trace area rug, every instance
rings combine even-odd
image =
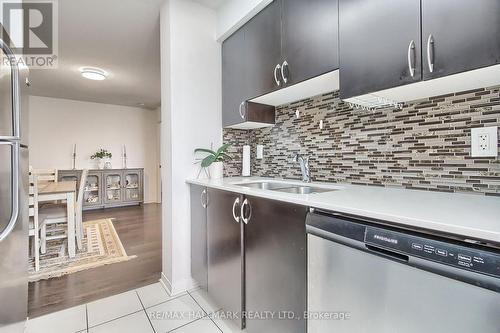
[[[30,282],[57,277],[101,266],[130,260],[136,258],[136,256],[128,256],[114,227],[112,219],[100,219],[102,220],[88,221],[83,223],[84,231],[84,237],[82,243],[82,249],[77,251],[75,258],[69,258],[67,251],[67,244],[62,240],[57,240],[47,242],[47,253],[40,255],[40,270],[35,273],[34,264],[34,258],[30,258],[29,275]],[[54,225],[53,228],[60,228],[61,226]],[[47,234],[50,234],[51,230],[47,230]]]

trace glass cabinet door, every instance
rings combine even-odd
[[[76,171],[74,174],[67,174],[59,175],[58,180],[59,181],[73,181],[77,182],[77,188],[78,188],[80,180],[79,175]]]
[[[61,179],[58,181],[77,181],[79,180],[77,176],[75,175],[65,175],[59,178]]]
[[[83,203],[85,206],[89,206],[99,204],[101,201],[100,175],[94,175],[88,174],[86,182],[84,189]]]
[[[58,181],[75,181],[77,189],[79,188],[80,184],[80,180],[82,172],[81,170],[76,170],[69,172],[63,171],[58,174]]]
[[[124,199],[126,201],[140,201],[141,199],[141,180],[140,173],[131,171],[125,173]]]
[[[122,201],[121,195],[122,177],[120,173],[110,173],[105,175],[105,187],[106,185],[105,201],[109,203],[118,202]]]

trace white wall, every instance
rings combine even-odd
[[[242,26],[274,0],[229,0],[217,10],[217,40],[221,42]]]
[[[196,147],[209,147],[211,143],[219,146],[222,140],[221,119],[221,52],[220,45],[216,40],[216,12],[190,0],[166,0],[161,13],[162,118],[161,129],[162,133],[161,150],[163,194],[163,280],[172,294],[177,294],[193,286],[190,270],[190,206],[189,187],[186,183],[186,179],[196,176],[197,166],[193,164],[194,160],[193,151]]]
[[[138,108],[78,101],[34,96],[30,96],[29,138],[30,142],[30,164],[35,168],[47,168],[70,169],[73,144],[77,143],[77,157],[76,164],[77,168],[95,168],[95,162],[90,159],[91,155],[100,148],[109,150],[113,154],[112,167],[117,168],[122,168],[121,147],[125,144],[127,148],[128,162],[127,167],[143,167],[145,171],[145,202],[158,202],[158,167],[159,163],[158,146],[158,112]]]

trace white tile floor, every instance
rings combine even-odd
[[[95,333],[165,333],[169,332],[180,333],[231,333],[240,332],[229,322],[216,317],[220,309],[209,300],[205,291],[198,289],[171,298],[159,282],[145,287],[113,296],[37,318],[28,321],[26,333],[78,333],[82,332]]]

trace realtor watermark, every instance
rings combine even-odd
[[[16,62],[19,67],[27,67],[35,69],[55,69],[58,65],[58,6],[57,1],[45,0],[33,0],[24,2],[14,1],[3,1],[1,6],[2,12],[1,38],[5,44],[9,46],[15,55],[11,57],[4,52],[2,54],[1,65],[9,65]]]
[[[351,313],[344,311],[307,311],[303,313],[297,313],[293,311],[285,311],[251,311],[237,312],[221,311],[209,314],[210,319],[231,320],[238,320],[242,318],[249,320],[300,320],[304,319],[309,320],[329,320],[342,321],[351,319]],[[202,311],[152,311],[148,313],[151,320],[195,320],[204,317],[205,313]]]

